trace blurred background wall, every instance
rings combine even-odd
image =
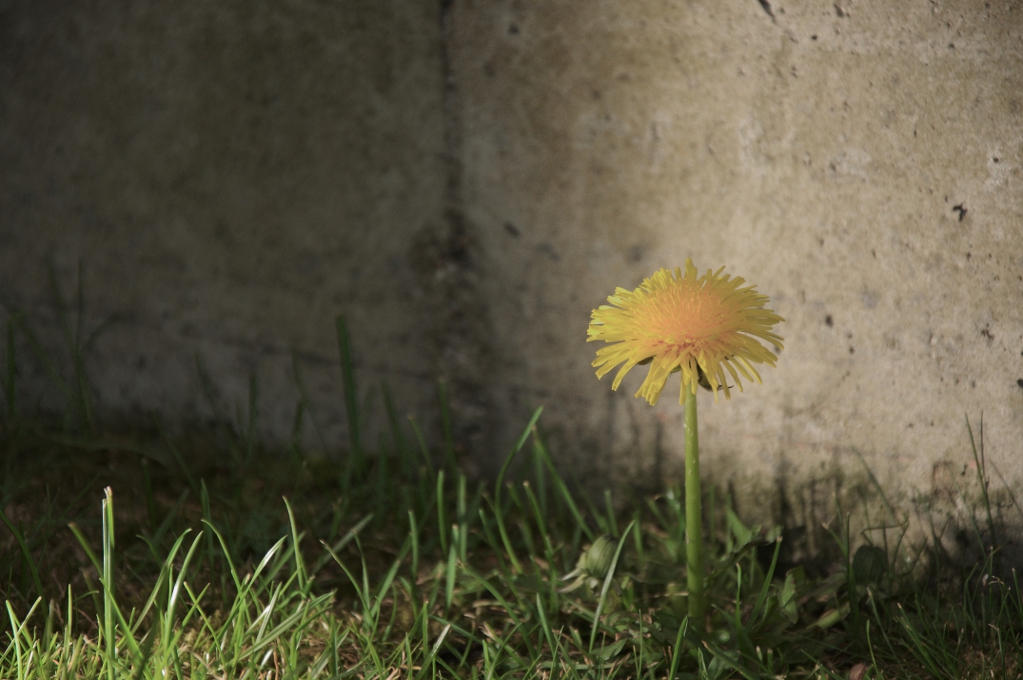
[[[75,3],[7,1],[0,12],[0,299],[38,324],[48,347],[62,347],[44,262],[49,258],[68,293],[83,262],[87,331],[113,313],[121,319],[99,337],[88,362],[99,409],[125,417],[152,412],[182,422],[210,415],[200,404],[197,352],[228,403],[245,404],[250,374],[259,376],[262,428],[287,439],[296,403],[293,351],[329,442],[345,439],[333,315],[348,317],[362,388],[388,382],[402,411],[436,423],[436,380],[447,380],[461,456],[479,472],[493,471],[534,406],[546,406],[542,424],[559,461],[579,479],[656,488],[680,478],[682,434],[676,382],[655,409],[632,396],[644,376],[636,369],[617,394],[592,374],[594,347],[584,342],[589,313],[617,286],[633,287],[659,267],[677,267],[690,255],[700,269],[721,267],[756,284],[786,321],[779,367],[730,401],[702,399],[701,437],[707,474],[787,522],[810,523],[814,514],[833,512],[833,494],[863,482],[865,463],[896,502],[950,497],[974,477],[965,417],[984,424],[985,461],[1015,489],[1023,478],[1023,6],[1016,2],[839,0],[612,1],[438,0]]]
[[[438,377],[432,350],[423,346],[417,330],[429,316],[413,302],[424,288],[409,264],[416,236],[442,224],[445,194],[440,23],[437,5],[423,2],[4,2],[0,22],[0,292],[7,307],[24,309],[30,321],[45,324],[46,345],[56,357],[67,355],[56,322],[46,263],[51,258],[66,297],[77,291],[77,262],[83,263],[86,332],[116,313],[119,319],[99,336],[86,364],[100,411],[134,418],[153,411],[169,421],[209,417],[196,366],[197,354],[233,416],[233,403],[247,409],[250,374],[259,377],[261,427],[283,439],[289,435],[299,393],[293,375],[293,350],[329,442],[344,441],[343,407],[334,316],[346,314],[365,386],[386,378],[408,409],[422,408]],[[26,371],[42,372],[37,362],[26,362]],[[25,402],[39,390],[25,389]],[[45,401],[59,397],[51,387]]]

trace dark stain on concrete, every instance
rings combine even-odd
[[[425,352],[435,373],[445,383],[457,455],[471,468],[493,449],[493,437],[498,428],[496,408],[488,382],[494,366],[493,330],[482,291],[485,255],[477,235],[478,229],[463,213],[462,123],[458,104],[459,90],[452,65],[450,49],[453,31],[451,0],[440,0],[438,7],[442,41],[441,48],[444,156],[445,160],[445,212],[439,223],[428,223],[415,235],[408,252],[408,263],[415,276],[421,298],[419,315]],[[513,237],[519,237],[518,229],[509,222],[504,229]]]

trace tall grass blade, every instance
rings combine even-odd
[[[605,506],[607,513],[607,525],[610,529],[609,533],[616,538],[620,536],[618,528],[610,489],[604,489],[604,496]]]
[[[332,545],[330,548],[334,553],[338,553],[346,547],[351,541],[355,539],[358,535],[375,517],[373,513],[370,513],[365,516]],[[315,576],[332,557],[329,553],[320,556],[313,564],[311,570],[310,568],[307,575],[311,578]]]
[[[986,463],[984,453],[983,426],[983,414],[981,414],[979,452],[968,416],[966,417],[966,421],[972,452],[988,525],[991,546],[994,547],[998,545],[996,530],[988,490],[988,482],[986,474]]]
[[[438,394],[441,412],[441,418],[443,434],[444,448],[444,458],[447,468],[452,471],[456,470],[457,464],[455,458],[453,434],[447,385],[445,381],[441,380],[438,386]]]
[[[457,548],[454,541],[449,548],[445,572],[445,611],[449,611],[451,607],[458,566],[457,559]]]
[[[301,455],[302,440],[306,411],[305,401],[300,397],[296,402],[295,414],[293,418],[291,432],[289,448],[295,457],[297,461]]]
[[[154,497],[152,481],[149,469],[149,458],[144,456],[140,458],[139,462],[143,477],[143,492],[146,508],[147,529],[150,534],[155,530],[157,521],[157,513],[155,495]]]
[[[346,474],[346,481],[353,471],[361,471],[363,460],[357,399],[357,389],[349,335],[344,315],[338,315],[335,320],[342,373],[345,405],[350,446],[349,470]]]
[[[205,479],[200,480],[200,503],[202,511],[202,522],[213,527],[213,520],[210,499]],[[215,555],[214,551],[213,536],[212,532],[207,532],[205,538],[207,563],[211,571],[214,567],[214,559]]]
[[[441,469],[438,473],[436,481],[436,501],[438,528],[438,535],[440,542],[442,553],[448,553],[448,539],[445,512],[445,489],[444,485],[445,477],[445,470]]]
[[[459,530],[458,539],[458,554],[459,558],[463,563],[467,561],[468,557],[468,525],[473,514],[467,511],[466,487],[467,481],[465,475],[459,474],[458,482],[456,508],[456,517]],[[479,497],[478,493],[475,502],[478,506]]]
[[[45,595],[36,563],[30,551],[22,533],[19,529],[10,519],[0,506],[0,518],[14,537],[19,546],[21,553],[23,562],[27,567],[31,575],[36,592],[37,598],[44,599]]]
[[[36,359],[43,367],[49,378],[51,384],[56,388],[63,398],[68,411],[64,415],[65,428],[69,430],[73,429],[73,416],[75,405],[71,388],[61,375],[56,364],[44,348],[38,337],[24,319],[24,315],[19,313],[11,317],[27,343]]]
[[[535,451],[542,460],[558,492],[558,496],[564,505],[569,509],[574,521],[574,527],[583,531],[590,542],[597,538],[584,519],[574,498],[563,478],[557,470],[542,439],[534,428]],[[578,543],[572,547],[578,548]]]
[[[251,464],[255,450],[257,438],[257,427],[259,416],[259,384],[258,377],[255,373],[251,373],[249,379],[249,391],[248,408],[245,437],[245,465]]]
[[[382,387],[385,410],[392,439],[392,444],[399,461],[401,461],[403,469],[410,472],[416,467],[412,459],[410,447],[402,430],[389,386],[385,382]]]
[[[303,408],[303,411],[308,413],[324,456],[328,456],[329,450],[327,446],[325,437],[314,405],[310,399],[306,387],[299,359],[299,355],[297,351],[292,351],[292,367],[293,377],[300,396],[300,402]]]
[[[115,607],[113,567],[115,542],[114,531],[113,489],[107,486],[102,507],[102,554],[103,558],[102,573],[103,595],[104,612],[102,626],[104,642],[106,653],[105,661],[109,680],[115,680],[116,642],[114,635],[114,611]]]
[[[195,361],[197,374],[203,395],[213,415],[215,421],[219,424],[228,424],[229,420],[222,408],[220,401],[220,394],[211,376],[208,371],[201,354],[197,351],[195,354]]]
[[[408,419],[416,437],[423,460],[425,464],[427,474],[431,479],[434,475],[434,470],[430,453],[423,434],[421,430],[411,415]]]
[[[300,591],[303,597],[308,597],[311,587],[311,581],[308,577],[304,561],[300,549],[300,543],[302,536],[298,531],[293,511],[290,503],[285,496],[284,501],[286,507],[289,520],[290,532],[294,557],[295,567],[295,573]]]
[[[555,569],[555,558],[554,549],[550,537],[550,532],[545,515],[542,511],[540,504],[529,483],[524,481],[522,486],[532,509],[538,526],[542,542],[544,547],[545,557],[551,569]]]
[[[749,620],[749,624],[748,628],[752,628],[759,620],[760,616],[764,613],[764,608],[767,602],[770,588],[778,561],[782,542],[780,535],[775,542],[775,548],[772,559],[765,577],[756,602]]]
[[[76,315],[76,324],[73,343],[71,347],[74,370],[74,381],[76,389],[76,408],[82,426],[87,430],[91,430],[93,423],[92,409],[89,397],[84,360],[86,349],[82,341],[84,319],[85,315],[84,304],[84,281],[82,260],[78,260],[78,289]]]
[[[512,462],[525,443],[530,434],[534,431],[534,427],[542,412],[541,406],[534,413],[512,450],[506,458],[499,472],[495,485],[495,494],[493,506],[496,521],[498,525],[498,530],[514,570],[518,573],[522,571],[521,565],[516,557],[503,520],[504,510],[501,504],[501,493],[504,486],[504,478]]]
[[[378,446],[377,453],[374,463],[375,478],[374,483],[374,493],[376,509],[375,514],[379,517],[386,517],[391,504],[391,493],[394,489],[395,485],[391,483],[392,479],[390,472],[389,457],[386,442],[386,435],[381,430],[378,434]]]
[[[684,617],[678,629],[675,642],[672,650],[668,680],[675,680],[681,657],[682,642],[686,634],[689,620],[688,617]]]
[[[589,642],[588,653],[592,654],[597,632],[600,626],[600,622],[601,614],[606,605],[608,593],[612,584],[621,553],[628,535],[632,528],[634,522],[630,522],[619,540],[609,568],[604,580],[601,590],[596,611],[594,615],[594,620]]]
[[[3,377],[3,391],[6,409],[6,419],[9,423],[13,423],[17,416],[17,360],[15,342],[15,322],[13,318],[9,318],[6,327],[5,361],[6,367]]]

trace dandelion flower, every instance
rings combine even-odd
[[[611,344],[600,349],[593,364],[599,379],[622,363],[611,387],[616,390],[627,372],[636,366],[649,364],[649,371],[636,396],[642,396],[653,406],[657,401],[671,373],[682,372],[680,403],[684,403],[685,389],[691,389],[695,394],[697,382],[713,390],[716,402],[719,388],[730,399],[729,377],[742,392],[741,377],[760,383],[762,379],[753,364],[775,365],[777,356],[760,343],[760,339],[781,348],[783,339],[771,330],[774,325],[784,320],[772,310],[765,308],[769,297],[757,293],[754,286],[743,287],[745,279],[722,274],[725,268],[700,276],[691,259],[686,259],[684,275],[680,268],[659,270],[633,291],[618,287],[608,302],[592,312],[587,341],[602,340]]]

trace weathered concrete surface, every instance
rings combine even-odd
[[[410,245],[420,233],[443,232],[446,179],[442,111],[441,29],[436,6],[414,0],[386,2],[67,3],[30,1],[0,4],[0,300],[25,310],[57,357],[61,353],[44,262],[51,255],[66,294],[74,292],[79,258],[85,270],[86,332],[114,313],[127,315],[100,337],[88,362],[98,406],[109,414],[158,411],[169,420],[206,414],[194,360],[198,351],[224,395],[226,412],[246,405],[250,372],[261,379],[261,423],[268,431],[287,438],[298,396],[292,373],[291,351],[299,351],[306,384],[329,440],[344,440],[334,315],[347,314],[364,384],[384,378],[412,406],[433,401],[437,367],[417,336],[413,299],[425,290],[408,264]],[[24,376],[26,403],[36,399],[38,383]]]
[[[251,371],[261,377],[264,427],[286,438],[295,402],[289,352],[298,349],[328,437],[344,440],[332,316],[348,314],[364,385],[388,378],[403,410],[435,415],[434,379],[449,379],[460,435],[483,468],[493,468],[532,407],[545,404],[544,424],[557,455],[580,479],[658,485],[677,478],[682,444],[681,409],[667,396],[655,410],[633,397],[642,368],[615,394],[592,374],[593,345],[583,343],[589,314],[618,285],[633,287],[660,266],[719,267],[754,282],[786,319],[780,366],[730,402],[701,399],[704,469],[717,480],[731,479],[747,505],[772,505],[780,519],[798,522],[832,511],[831,494],[863,484],[861,456],[893,499],[954,499],[971,457],[963,416],[985,420],[986,461],[1013,485],[1023,476],[1023,124],[1023,6],[1010,2],[761,1],[367,0],[341,3],[95,4],[7,1],[0,9],[0,296],[44,326],[52,319],[43,261],[51,253],[68,289],[79,257],[86,266],[87,330],[112,312],[131,314],[99,341],[90,363],[100,405],[113,412],[158,410],[170,417],[200,400],[193,355],[198,350],[230,399],[242,403]],[[51,346],[60,346],[56,323],[49,323]]]
[[[951,494],[972,459],[964,416],[985,420],[986,459],[1012,484],[1023,479],[1023,237],[1023,5],[1003,2],[757,2],[467,0],[456,4],[453,61],[464,129],[464,208],[488,256],[486,286],[502,359],[492,383],[514,405],[546,404],[545,421],[561,454],[573,456],[576,472],[614,481],[680,479],[682,407],[666,396],[655,410],[633,397],[644,371],[636,368],[617,395],[590,368],[596,346],[584,344],[588,315],[618,285],[632,288],[658,268],[679,266],[691,255],[699,269],[720,267],[755,283],[787,321],[780,329],[787,342],[777,369],[729,402],[702,398],[701,431],[705,470],[718,480],[733,479],[747,506],[772,504],[780,516],[833,511],[833,490],[863,478],[860,454],[891,497],[907,502],[914,494]]]

